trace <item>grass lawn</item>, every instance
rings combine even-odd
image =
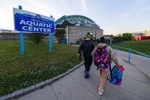
[[[150,40],[143,40],[139,41],[125,41],[122,43],[116,43],[112,45],[119,46],[120,46],[133,49],[134,50],[144,53],[148,55],[150,55]],[[124,49],[119,49],[122,50]],[[115,49],[115,48],[114,47],[114,49]]]
[[[30,86],[42,81],[52,78],[60,74],[65,72],[81,62],[82,61],[79,61],[76,55],[77,55],[77,53],[78,47],[70,46],[69,46],[62,44],[53,43],[53,50],[51,54],[49,51],[49,42],[43,42],[37,45],[30,41],[25,41],[24,43],[25,51],[25,55],[23,56],[21,55],[20,48],[20,42],[18,41],[0,41],[0,96],[10,93],[16,90]]]

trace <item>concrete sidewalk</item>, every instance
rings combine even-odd
[[[104,89],[104,93],[101,97],[98,93],[98,89],[100,81],[100,78],[99,71],[97,71],[95,65],[94,67],[94,63],[91,67],[90,74],[91,77],[87,79],[84,78],[84,67],[83,65],[78,68],[77,69],[51,84],[44,86],[43,88],[37,89],[34,91],[30,93],[24,95],[18,98],[12,99],[10,100],[150,100],[150,80],[143,74],[133,66],[125,61],[120,57],[119,58],[119,62],[124,66],[125,70],[124,72],[122,84],[120,86],[116,86],[111,84],[108,82],[106,84]]]

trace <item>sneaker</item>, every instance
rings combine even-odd
[[[85,75],[85,78],[89,78],[90,77],[89,73],[88,75]]]
[[[85,78],[89,78],[90,76],[88,72],[86,70],[85,74]]]
[[[101,96],[103,93],[103,89],[102,92],[100,90],[99,93]]]
[[[99,90],[99,95],[102,95],[103,93],[104,92],[100,92]]]

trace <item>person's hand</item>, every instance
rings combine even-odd
[[[121,67],[123,65],[117,64],[117,67]]]
[[[80,56],[79,52],[77,55],[78,59]]]

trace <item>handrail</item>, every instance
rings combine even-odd
[[[134,52],[143,56],[150,58],[150,56],[146,54],[140,52],[132,49],[119,46],[111,45],[110,46],[116,47],[116,51],[115,54],[117,54],[118,47],[119,48],[125,49],[129,51],[128,58],[128,62],[130,62],[130,58],[131,52]]]

